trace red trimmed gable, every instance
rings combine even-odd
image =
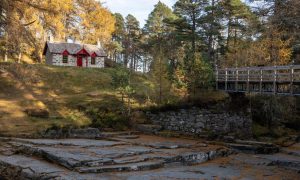
[[[71,54],[66,50],[64,51],[63,51],[62,55],[67,56]]]
[[[93,57],[97,57],[98,56],[95,52],[90,56]]]
[[[90,56],[90,55],[84,48],[78,52],[77,55],[86,55]]]

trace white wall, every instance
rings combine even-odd
[[[77,66],[77,58],[71,55],[68,56],[68,63],[63,63],[63,55],[57,54],[53,54],[53,65],[60,66]]]
[[[53,63],[51,64],[58,66],[77,66],[77,57],[75,56],[69,55],[68,58],[68,63],[63,63],[63,56],[59,54],[53,54]],[[83,57],[82,60],[82,67],[99,68],[104,68],[105,65],[104,64],[105,58],[103,57],[96,57],[96,64],[94,65],[91,64],[91,57]],[[85,62],[88,61],[88,63]]]
[[[88,66],[94,68],[104,68],[105,64],[104,66],[104,57],[96,57],[96,62],[93,66],[91,63],[91,57],[89,57],[88,60],[89,63]]]

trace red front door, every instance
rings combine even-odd
[[[82,67],[82,57],[77,57],[77,65],[78,67]]]

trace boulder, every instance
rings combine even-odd
[[[49,111],[45,109],[31,108],[27,108],[29,109],[25,109],[24,112],[29,116],[34,117],[45,118],[49,118]]]
[[[180,156],[182,156],[182,160],[184,164],[190,165],[197,164],[205,162],[209,160],[209,155],[207,153],[203,152],[199,152],[197,153],[187,153]]]
[[[147,133],[150,134],[157,134],[161,129],[162,131],[162,126],[158,125],[144,124],[140,124],[136,126],[136,128],[137,130],[147,134]]]
[[[100,133],[99,129],[95,128],[86,128],[84,129],[71,129],[69,132],[69,133],[68,137],[71,138],[84,138],[91,139],[98,138],[100,137]]]

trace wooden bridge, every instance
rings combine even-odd
[[[223,90],[229,92],[240,92],[251,93],[272,94],[295,95],[300,95],[300,65],[291,65],[289,66],[280,66],[258,67],[254,67],[232,68],[218,69],[216,72],[216,85],[218,90]]]

